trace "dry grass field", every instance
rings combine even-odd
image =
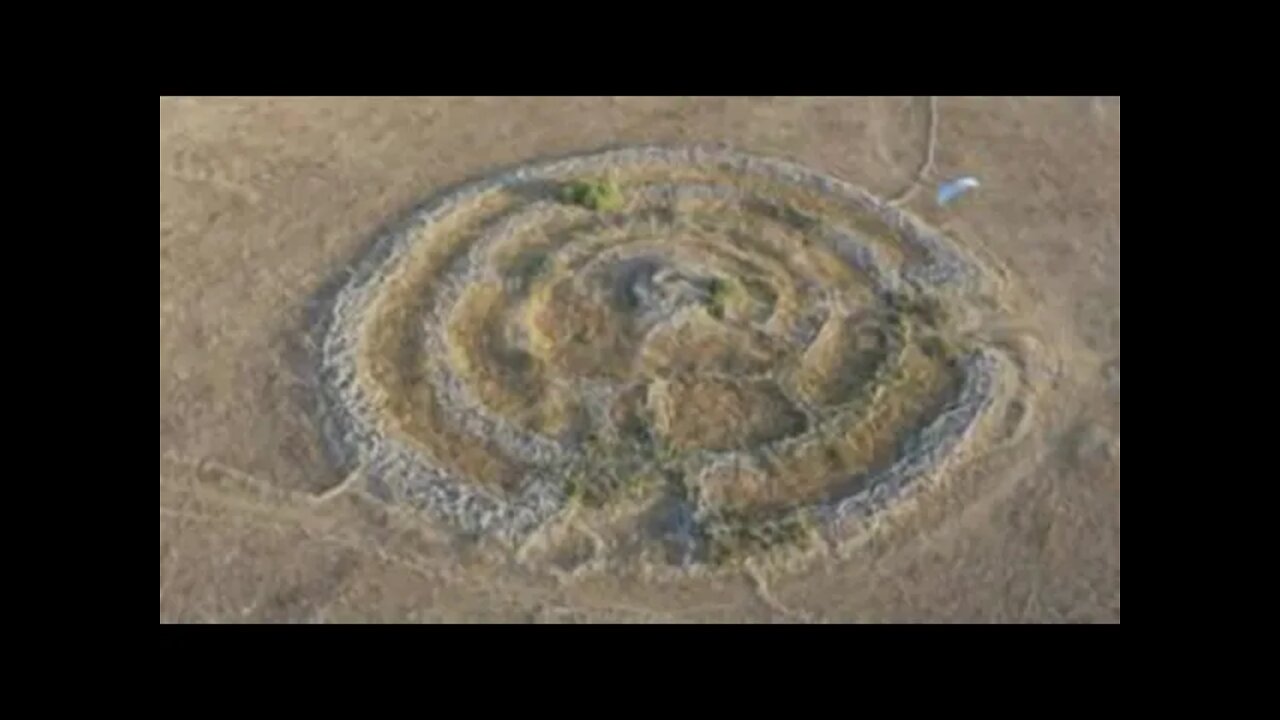
[[[160,100],[160,617],[163,622],[755,623],[760,622],[1120,622],[1120,102],[1118,98],[178,98]],[[934,201],[938,183],[967,174],[982,184],[946,207]]]

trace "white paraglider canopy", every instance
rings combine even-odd
[[[980,183],[977,179],[971,176],[965,176],[944,182],[940,185],[937,192],[937,201],[939,205],[946,205],[959,196],[971,189],[979,187]]]

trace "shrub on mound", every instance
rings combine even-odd
[[[595,211],[610,211],[618,209],[622,206],[623,201],[621,192],[616,182],[610,179],[595,181],[576,181],[566,184],[561,191],[561,198],[564,202],[580,205]]]

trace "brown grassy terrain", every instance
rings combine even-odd
[[[1120,604],[1119,237],[1119,99],[691,99],[687,98],[231,99],[161,99],[161,431],[161,621],[661,622],[862,621],[1118,621]],[[792,161],[894,199],[992,268],[994,314],[982,306],[984,342],[1014,357],[1019,388],[983,426],[979,448],[947,466],[942,482],[853,542],[798,563],[749,563],[715,572],[671,572],[659,564],[615,564],[616,558],[645,556],[646,523],[661,522],[666,500],[639,501],[630,526],[598,521],[586,506],[516,551],[464,541],[446,525],[374,496],[362,468],[338,467],[324,446],[326,414],[313,361],[327,303],[371,245],[412,208],[456,185],[524,164],[613,146],[712,142]],[[440,327],[447,352],[437,355],[483,403],[517,429],[579,442],[602,422],[564,386],[578,377],[601,378],[621,388],[607,411],[609,427],[644,428],[675,453],[755,447],[806,431],[802,406],[834,417],[887,356],[894,359],[884,390],[861,406],[865,421],[740,466],[701,468],[696,482],[709,501],[733,512],[824,497],[850,468],[883,464],[896,446],[895,429],[938,414],[938,399],[955,388],[950,334],[896,345],[858,279],[816,247],[788,253],[795,213],[833,214],[823,198],[797,193],[782,210],[758,208],[740,217],[694,199],[688,226],[635,223],[572,240],[591,250],[553,254],[554,231],[495,252],[487,259],[498,275],[464,287]],[[385,415],[408,437],[457,452],[448,459],[459,474],[500,491],[518,486],[525,470],[494,438],[477,440],[423,401],[423,349],[415,332],[433,286],[425,273],[389,284],[378,298],[385,317],[367,331],[368,376],[389,389]],[[632,261],[626,241],[640,259],[648,244],[716,280],[659,277],[664,299],[688,294],[701,309],[655,326],[640,301],[603,302],[581,288],[631,288],[617,273]],[[807,347],[788,347],[756,321],[809,307],[796,276],[838,291],[854,309],[821,325]],[[946,210],[932,205],[933,183],[962,173],[980,177],[983,186]],[[639,464],[626,490],[637,498],[663,482],[661,466]],[[961,303],[941,308],[892,308],[967,328]],[[697,170],[640,180],[700,182]],[[622,176],[622,206],[634,201],[635,177]]]

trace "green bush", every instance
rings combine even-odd
[[[726,306],[733,300],[739,290],[737,283],[731,280],[727,280],[717,277],[713,277],[708,284],[708,306],[710,314],[717,319],[724,319]]]
[[[561,191],[561,199],[567,203],[579,205],[595,211],[610,211],[619,209],[623,203],[622,194],[616,182],[611,179],[606,179],[595,181],[576,181],[566,184]]]

